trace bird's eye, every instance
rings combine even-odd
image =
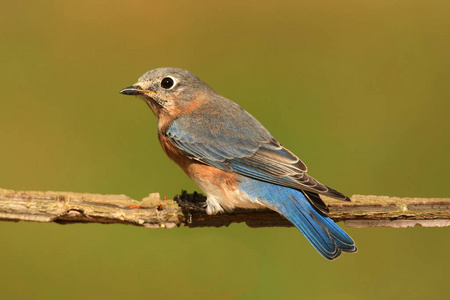
[[[161,83],[161,87],[165,89],[169,89],[173,87],[174,85],[174,81],[173,79],[169,77],[166,77],[162,79]]]

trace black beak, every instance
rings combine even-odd
[[[144,93],[144,92],[141,87],[137,86],[130,86],[125,88],[120,91],[120,94],[129,95],[139,95]]]

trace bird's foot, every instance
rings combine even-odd
[[[198,193],[194,191],[192,194],[188,194],[186,190],[182,190],[181,195],[177,195],[173,198],[178,204],[178,205],[184,209],[194,211],[200,211],[205,212],[205,211],[207,207],[206,197],[202,194]]]

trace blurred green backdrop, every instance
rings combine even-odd
[[[223,95],[239,103],[265,125],[277,139],[303,159],[314,177],[347,194],[369,194],[423,197],[448,197],[450,193],[449,177],[450,23],[448,1],[256,1],[252,2],[184,1],[28,1],[2,2],[0,13],[0,142],[0,187],[21,190],[58,190],[110,194],[125,194],[139,199],[155,191],[171,197],[182,189],[199,190],[175,164],[165,157],[156,138],[156,120],[143,101],[118,94],[119,90],[133,83],[144,71],[163,66],[174,66],[191,70]],[[0,299],[94,299],[154,298],[159,299],[442,299],[449,295],[448,275],[450,240],[449,228],[375,229],[345,229],[357,242],[359,253],[328,262],[321,258],[297,230],[282,228],[252,229],[239,225],[216,229],[194,229],[150,230],[120,225],[66,225],[0,222]]]

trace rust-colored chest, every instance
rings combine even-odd
[[[189,158],[182,154],[177,148],[171,141],[169,138],[164,135],[160,133],[159,132],[158,137],[161,145],[164,151],[170,159],[174,161],[176,163],[189,175],[188,168],[189,170],[189,165],[193,163],[193,161]]]

